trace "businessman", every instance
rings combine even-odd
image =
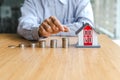
[[[94,25],[93,14],[91,5],[90,0],[25,0],[23,6],[21,8],[21,13],[22,15],[19,20],[18,33],[19,34],[25,38],[29,40],[37,40],[44,37],[55,36],[76,36],[75,33],[82,25],[84,21],[84,23],[89,23],[90,25]]]

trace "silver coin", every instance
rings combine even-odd
[[[46,41],[44,40],[39,40],[39,47],[41,48],[45,48],[46,46]]]
[[[20,48],[24,48],[25,46],[26,45],[22,43],[20,44],[19,45]]]
[[[57,41],[58,40],[54,39],[50,41],[50,47],[53,48],[57,48]]]
[[[12,48],[16,48],[16,46],[14,45],[10,45],[7,47]]]
[[[68,48],[69,46],[69,38],[65,37],[63,38],[62,39],[62,48]]]
[[[31,47],[34,48],[36,47],[36,43],[31,43]]]

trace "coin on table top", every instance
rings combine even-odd
[[[36,43],[31,43],[31,47],[34,48],[36,47]]]
[[[68,48],[69,46],[69,38],[65,37],[63,38],[62,39],[62,48]]]
[[[20,43],[18,47],[23,48],[25,47],[25,44],[21,43],[21,45]]]
[[[40,41],[39,39],[39,47],[41,48],[45,48],[46,46],[46,40],[45,39],[41,39]]]
[[[16,46],[14,45],[10,45],[7,47],[12,48],[16,48]]]
[[[53,48],[57,48],[57,40],[56,39],[52,39],[50,42],[50,47]]]

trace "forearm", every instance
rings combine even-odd
[[[18,30],[17,31],[19,35],[23,36],[25,39],[32,40],[38,40],[39,38],[38,31],[38,27],[37,26],[39,25],[34,25],[27,23],[21,23],[20,25],[19,23]]]

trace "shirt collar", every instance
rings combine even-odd
[[[67,4],[67,0],[59,0],[61,3],[66,4]]]

